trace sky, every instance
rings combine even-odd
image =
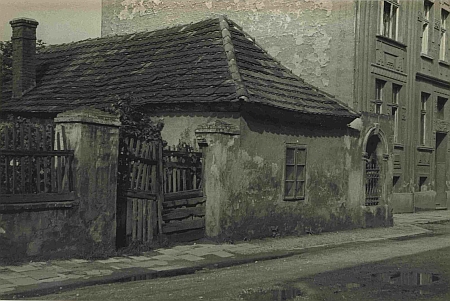
[[[11,29],[9,21],[15,18],[22,17],[33,18],[39,22],[37,30],[37,39],[41,39],[48,44],[59,44],[91,38],[100,37],[101,33],[101,0],[0,0],[0,40],[10,40],[11,36]]]

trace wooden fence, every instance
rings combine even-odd
[[[73,181],[71,166],[73,158],[73,151],[66,150],[65,140],[59,134],[55,135],[53,122],[46,120],[34,120],[20,118],[8,121],[1,121],[0,126],[0,196],[2,204],[39,202],[48,201],[74,200]]]

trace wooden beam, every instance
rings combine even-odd
[[[166,201],[183,199],[199,197],[203,196],[203,192],[201,189],[197,189],[195,190],[191,190],[176,192],[171,193],[167,193],[163,196]]]
[[[204,206],[199,206],[195,207],[181,208],[163,210],[163,219],[164,221],[177,220],[183,219],[194,216],[197,217],[201,217],[205,216],[205,211],[206,211]]]
[[[183,199],[179,200],[167,201],[164,202],[163,205],[165,209],[169,209],[174,207],[191,206],[197,206],[197,205],[205,203],[206,199],[203,197],[199,197],[197,198]]]
[[[195,220],[177,221],[173,221],[169,223],[164,224],[163,227],[163,234],[176,232],[180,231],[184,231],[193,229],[197,229],[204,228],[205,226],[205,220],[203,219],[199,219]]]
[[[66,192],[64,193],[49,193],[27,194],[0,194],[0,204],[28,203],[40,203],[51,202],[66,201],[70,201],[75,200],[75,192]]]

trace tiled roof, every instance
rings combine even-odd
[[[33,112],[47,112],[56,113],[82,106],[106,107],[119,96],[131,94],[142,100],[143,104],[220,103],[243,101],[261,104],[302,113],[348,117],[357,117],[356,113],[327,94],[306,83],[270,56],[233,22],[222,17],[206,20],[198,23],[155,31],[94,39],[45,47],[37,56],[38,61],[36,87],[28,92],[20,99],[11,99],[9,90],[4,88],[3,99],[0,109],[4,111]]]

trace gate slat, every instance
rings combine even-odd
[[[137,239],[137,203],[135,199],[133,199],[131,200],[132,204],[133,217],[132,222],[132,241],[136,241]]]

